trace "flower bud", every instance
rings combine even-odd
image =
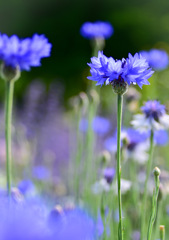
[[[106,150],[105,150],[101,153],[100,160],[103,165],[106,164],[106,165],[110,163],[111,159],[111,154]]]
[[[92,89],[89,93],[92,101],[94,103],[97,105],[98,105],[100,100],[99,101],[99,96],[97,92],[97,91]]]
[[[157,167],[155,167],[153,171],[155,177],[159,176],[161,172],[159,168]]]
[[[8,81],[15,81],[19,79],[20,75],[20,70],[19,66],[14,67],[8,66],[3,63],[2,62],[0,69],[0,74],[3,80]]]
[[[22,203],[24,201],[24,197],[21,193],[18,188],[12,188],[11,191],[11,196],[12,200],[16,203]]]
[[[80,100],[80,104],[82,107],[84,111],[86,111],[88,107],[89,103],[88,96],[87,97],[86,93],[82,92],[80,92],[79,96]]]

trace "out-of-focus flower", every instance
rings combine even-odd
[[[154,140],[155,144],[160,145],[166,145],[167,144],[169,139],[168,138],[168,134],[166,130],[157,130],[159,131],[155,131],[154,134]]]
[[[56,223],[54,228],[52,228],[53,232],[53,238],[51,239],[56,239],[57,236],[57,240],[65,240],[72,239],[77,240],[81,239],[84,240],[89,239],[94,240],[94,239],[96,235],[96,228],[93,220],[88,214],[83,211],[78,209],[74,209],[66,212],[65,213],[63,217],[58,217],[60,218],[55,219]]]
[[[91,68],[90,72],[92,76],[87,77],[90,80],[97,81],[96,85],[100,85],[102,86],[106,81],[106,84],[112,84],[114,80],[123,84],[123,82],[127,83],[128,85],[133,84],[137,84],[141,89],[143,85],[149,85],[149,83],[147,79],[151,77],[153,73],[148,63],[144,57],[137,53],[133,56],[129,53],[127,59],[117,60],[115,60],[111,57],[107,57],[103,54],[104,53],[99,51],[98,53],[98,57],[92,57],[91,59],[91,63],[88,64]]]
[[[140,52],[143,57],[145,57],[148,62],[150,66],[151,67],[155,70],[163,70],[167,68],[169,64],[169,57],[166,51],[157,49],[152,49],[149,51],[142,51]]]
[[[10,37],[9,37],[5,34],[1,34],[0,37],[0,59],[4,62],[5,66],[9,66],[13,68],[19,67],[21,69],[19,70],[24,70],[29,71],[31,66],[32,67],[36,67],[41,65],[40,60],[41,62],[41,58],[48,57],[50,56],[51,46],[53,46],[49,43],[47,38],[43,35],[39,35],[35,34],[32,38],[19,39],[18,36],[14,35]]]
[[[109,120],[103,117],[97,116],[93,119],[92,126],[93,131],[100,135],[103,135],[108,132],[110,128],[110,124]],[[82,119],[79,126],[80,130],[85,132],[86,130],[87,132],[88,127],[88,123],[87,119]]]
[[[112,26],[109,22],[97,21],[93,23],[91,22],[85,22],[81,27],[80,32],[83,37],[89,39],[98,38],[102,38],[106,39],[111,37],[114,31],[114,30]]]
[[[22,180],[20,183],[19,181],[18,188],[23,195],[27,195],[28,193],[28,195],[34,193],[35,191],[35,187],[32,181],[28,180]]]
[[[106,180],[108,184],[111,184],[114,178],[115,174],[115,169],[113,168],[105,168],[103,171],[103,175]]]
[[[39,180],[45,180],[49,178],[50,177],[50,173],[48,169],[46,167],[42,166],[37,166],[33,168],[33,177]]]
[[[124,156],[126,161],[128,158],[133,159],[139,162],[140,163],[144,163],[147,159],[147,152],[146,152],[148,148],[147,145],[147,141],[146,141],[149,136],[149,132],[141,133],[137,130],[130,128],[126,129],[122,129],[121,138],[121,146],[125,152]],[[111,152],[115,153],[117,150],[117,133],[115,133],[114,136],[109,138],[105,140],[105,148]]]
[[[169,126],[169,115],[166,114],[165,106],[160,104],[160,102],[156,100],[149,100],[151,101],[147,101],[143,107],[141,107],[141,109],[143,113],[135,115],[133,121],[131,122],[133,126],[141,131],[145,131],[153,129],[154,130],[167,129]]]

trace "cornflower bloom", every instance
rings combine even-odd
[[[91,39],[96,38],[102,38],[106,39],[111,37],[114,31],[113,27],[112,26],[109,22],[97,21],[93,23],[91,22],[85,22],[81,27],[80,31],[81,35],[85,38]]]
[[[120,93],[126,90],[127,84],[129,85],[132,84],[136,85],[137,84],[141,89],[143,85],[148,85],[150,84],[147,79],[151,77],[153,73],[153,72],[149,66],[148,62],[146,60],[142,55],[137,53],[133,56],[129,53],[128,58],[126,59],[119,60],[115,60],[111,57],[107,57],[102,53],[104,52],[99,51],[98,53],[98,57],[92,57],[91,59],[91,63],[87,63],[91,68],[90,72],[92,76],[87,77],[90,80],[97,81],[96,85],[101,85],[101,87],[104,83],[113,85],[114,90],[118,93]],[[120,85],[120,89],[118,89],[118,85]]]
[[[112,26],[109,22],[97,21],[93,23],[91,22],[86,22],[81,26],[80,33],[83,37],[91,40],[91,43],[93,51],[93,55],[96,56],[98,51],[103,49],[105,45],[105,39],[106,39],[110,38],[114,31],[113,27]]]
[[[1,69],[0,73],[2,78],[5,80],[6,88],[6,95],[5,114],[6,132],[5,130],[6,136],[6,166],[7,184],[8,194],[10,197],[11,191],[11,134],[11,130],[12,108],[13,100],[14,84],[16,80],[20,77],[20,72],[23,70],[29,71],[31,67],[36,67],[41,65],[40,61],[43,57],[50,57],[51,45],[43,35],[39,35],[35,34],[32,38],[20,39],[15,35],[9,37],[5,34],[0,34],[0,60],[2,60]]]
[[[138,114],[134,116],[134,118],[131,123],[132,123],[133,126],[141,131],[154,130],[166,129],[169,128],[169,116],[167,113],[166,115],[166,110],[164,105],[160,104],[160,102],[156,100],[150,100],[146,102],[144,106],[141,107],[142,113],[143,114]]]
[[[143,57],[145,57],[148,62],[150,66],[151,67],[155,70],[159,71],[163,70],[167,68],[169,64],[169,57],[166,51],[158,49],[152,49],[149,51],[142,51],[140,52]]]
[[[112,85],[114,91],[117,95],[117,175],[118,195],[119,217],[119,224],[118,239],[123,240],[122,211],[121,188],[121,155],[120,151],[121,145],[121,132],[122,114],[122,110],[123,96],[127,91],[128,85],[132,84],[136,85],[137,84],[141,89],[143,85],[149,85],[148,79],[152,76],[153,72],[149,66],[148,62],[146,60],[142,55],[137,53],[133,57],[129,52],[128,58],[120,60],[116,60],[111,57],[106,57],[103,52],[98,51],[98,57],[91,57],[91,63],[88,64],[92,70],[90,70],[91,76],[87,79],[92,80],[97,82],[96,85],[101,85],[101,87],[104,83],[107,85]]]

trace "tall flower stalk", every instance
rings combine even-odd
[[[9,197],[11,193],[11,188],[12,170],[12,161],[11,156],[12,158],[11,149],[11,129],[12,111],[13,99],[14,85],[14,81],[12,80],[10,81],[6,81],[6,90],[5,96],[6,94],[5,101],[5,129],[6,147],[6,170],[7,186],[7,190]]]
[[[5,100],[5,125],[6,147],[6,169],[7,187],[7,191],[9,196],[11,195],[12,175],[12,164],[11,141],[11,132],[12,112],[14,85],[15,81],[20,77],[20,72],[23,70],[29,71],[31,67],[36,66],[40,66],[41,64],[40,62],[41,58],[50,56],[51,45],[48,41],[43,35],[39,35],[35,34],[32,38],[28,38],[21,40],[15,35],[9,37],[3,33],[0,37],[1,46],[0,44],[0,60],[2,60],[1,69],[0,73],[3,80],[5,80],[6,87]]]
[[[144,188],[143,198],[141,210],[141,239],[144,239],[144,237],[146,230],[145,232],[146,228],[145,230],[146,222],[145,224],[146,218],[146,211],[145,211],[147,204],[146,205],[147,199],[147,190],[148,180],[151,172],[153,157],[154,141],[154,132],[155,131],[151,130],[150,140],[149,157],[147,164],[147,168],[146,177]]]
[[[117,179],[118,197],[119,219],[118,236],[118,240],[123,240],[123,234],[122,211],[121,187],[121,159],[120,155],[121,147],[121,135],[122,113],[122,108],[123,96],[126,92],[128,88],[128,85],[133,84],[137,84],[141,89],[143,85],[149,85],[148,79],[153,73],[147,62],[145,58],[136,53],[133,57],[130,53],[127,59],[115,60],[111,57],[106,57],[102,52],[98,52],[98,57],[91,58],[91,63],[88,64],[91,68],[90,72],[91,76],[87,78],[94,81],[98,81],[96,85],[101,85],[101,86],[105,83],[112,86],[113,90],[117,95]]]
[[[119,94],[117,94],[117,173],[118,191],[118,199],[119,217],[119,225],[118,230],[119,240],[122,240],[123,238],[123,233],[122,216],[122,207],[121,190],[121,133],[122,115],[122,109],[123,99],[123,95]]]

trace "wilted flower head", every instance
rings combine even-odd
[[[131,122],[134,127],[139,129],[141,131],[148,130],[152,130],[150,129],[156,130],[165,129],[169,127],[169,115],[166,114],[165,106],[161,104],[160,103],[159,101],[155,100],[149,100],[151,101],[147,101],[143,107],[141,107],[142,112],[143,112],[142,114],[138,114],[134,116],[134,120]]]
[[[4,61],[5,66],[9,66],[13,68],[19,67],[21,69],[19,70],[24,70],[29,71],[31,66],[32,67],[36,67],[41,65],[40,60],[45,57],[49,57],[50,56],[51,46],[53,46],[49,43],[47,38],[43,35],[39,35],[35,34],[32,38],[19,39],[18,36],[14,35],[10,37],[9,37],[5,34],[1,34],[0,37],[0,60]]]
[[[146,58],[150,66],[151,67],[156,70],[163,70],[167,68],[169,63],[169,57],[166,51],[157,49],[152,49],[149,51],[142,51],[140,52],[142,56]]]
[[[111,37],[112,33],[113,35],[114,30],[112,26],[109,22],[107,22],[97,21],[93,23],[91,22],[85,22],[82,26],[80,30],[81,35],[86,38],[90,39],[97,38],[102,38],[106,39],[110,37]]]
[[[104,83],[109,84],[115,85],[119,84],[122,85],[129,84],[127,85],[133,84],[137,84],[141,89],[143,85],[149,85],[149,83],[147,79],[150,78],[153,73],[153,72],[149,66],[148,62],[146,60],[142,55],[137,53],[133,56],[129,53],[128,58],[126,59],[119,60],[115,60],[111,57],[107,57],[103,54],[104,53],[99,51],[98,53],[98,57],[92,57],[91,59],[91,63],[87,64],[91,67],[90,73],[93,75],[88,77],[89,80],[97,81],[96,85],[101,85],[101,87]]]

